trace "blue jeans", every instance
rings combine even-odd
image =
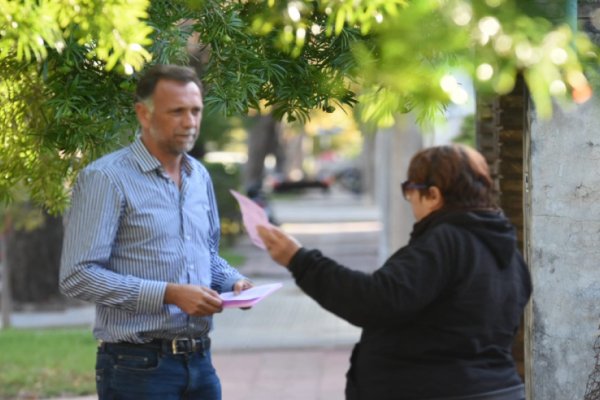
[[[99,400],[221,400],[221,386],[220,381],[212,364],[210,351],[174,355],[163,352],[159,349],[139,345],[119,344],[104,344],[98,348],[96,367],[96,383]]]

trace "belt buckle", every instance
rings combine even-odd
[[[182,354],[196,351],[196,340],[192,338],[184,337],[180,338],[176,338],[172,340],[171,344],[172,350],[172,354],[176,355],[178,354]],[[191,342],[191,350],[187,351],[186,352],[187,348],[182,351],[181,352],[178,348],[178,343],[184,343],[187,342]]]

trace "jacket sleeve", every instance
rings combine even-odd
[[[289,266],[298,286],[324,308],[338,316],[359,327],[386,327],[403,325],[408,322],[424,309],[435,299],[442,294],[451,278],[451,266],[447,264],[452,258],[452,236],[438,230],[423,240],[399,250],[388,259],[381,268],[370,274],[350,269],[321,254],[318,250],[300,249],[293,258]]]

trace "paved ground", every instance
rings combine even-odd
[[[254,246],[244,236],[235,247],[246,256],[246,262],[238,268],[257,283],[282,282],[284,287],[248,311],[229,309],[215,317],[215,329],[212,334],[214,362],[222,380],[224,400],[256,400],[260,399],[297,400],[343,400],[344,377],[352,344],[358,339],[359,329],[323,310],[296,287],[285,269],[274,264],[264,251]],[[330,194],[317,191],[308,192],[298,198],[276,201],[273,205],[276,216],[286,231],[294,235],[307,247],[316,247],[346,265],[356,269],[370,271],[377,267],[377,244],[379,229],[377,210],[363,200],[350,194],[333,190]],[[93,311],[92,307],[82,307],[59,313],[27,313],[13,315],[13,325],[27,327],[93,323]],[[77,400],[95,400],[94,395]]]

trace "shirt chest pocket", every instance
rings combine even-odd
[[[211,236],[213,229],[213,222],[211,219],[211,213],[208,204],[203,202],[198,202],[192,206],[194,207],[189,207],[184,210],[184,218],[183,225],[186,235],[193,241],[197,243],[207,243]]]

